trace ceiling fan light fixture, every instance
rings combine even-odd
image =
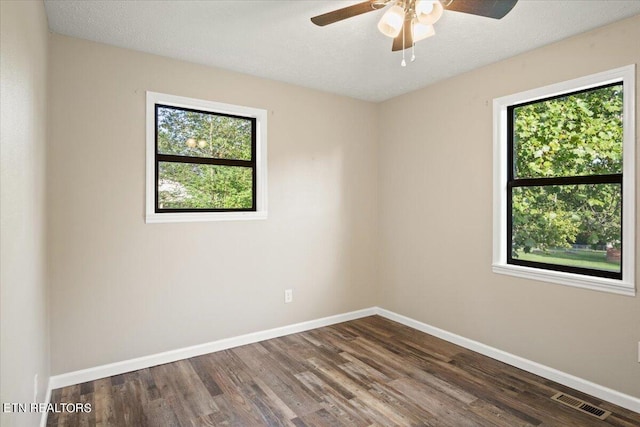
[[[413,23],[412,28],[412,35],[414,43],[425,39],[434,35],[435,35],[435,30],[433,25],[429,25],[422,23],[416,19]]]
[[[423,24],[428,25],[432,25],[438,21],[442,16],[444,9],[440,1],[424,0],[417,0],[415,4],[415,11],[417,19]]]
[[[426,14],[424,15],[431,13],[433,10],[435,1],[429,0],[416,0],[415,5],[415,11],[417,15]]]
[[[397,4],[393,6],[383,15],[378,24],[378,28],[381,33],[388,37],[395,38],[400,32],[402,28],[404,22],[405,16],[405,12],[404,8]]]
[[[519,0],[376,0],[365,0],[358,3],[316,16],[312,17],[311,21],[316,25],[323,26],[383,8],[388,5],[392,6],[384,14],[377,25],[380,32],[386,36],[393,38],[392,52],[402,51],[402,67],[406,66],[405,49],[411,49],[411,61],[415,60],[415,46],[416,42],[435,35],[435,30],[433,26],[442,16],[445,8],[449,11],[459,12],[496,19],[500,19],[510,12]]]

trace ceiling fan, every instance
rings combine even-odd
[[[406,65],[404,58],[404,50],[410,47],[413,48],[416,42],[436,34],[432,25],[439,20],[444,10],[448,10],[497,19],[501,19],[514,7],[518,0],[369,0],[313,17],[310,21],[319,26],[323,26],[366,13],[378,10],[391,5],[379,21],[378,28],[384,35],[393,38],[392,51],[403,50],[402,66]],[[411,60],[415,60],[415,54],[412,54]]]

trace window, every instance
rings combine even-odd
[[[635,118],[633,109],[635,66],[630,66],[494,100],[494,235],[493,272],[569,285],[630,295],[635,295],[634,270],[635,222],[634,173]]]
[[[155,93],[147,91],[147,177],[146,222],[178,222],[245,219],[266,219],[266,111],[257,109]]]

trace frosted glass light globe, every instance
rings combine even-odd
[[[378,29],[385,35],[394,39],[400,32],[404,23],[405,13],[404,9],[400,6],[396,4],[387,11],[382,17],[378,24]]]

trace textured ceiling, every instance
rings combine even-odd
[[[358,1],[246,0],[187,1],[45,0],[50,29],[57,33],[226,69],[372,101],[381,101],[425,86],[435,82],[558,40],[640,13],[640,0],[521,0],[502,21],[447,11],[436,25],[436,36],[416,43],[416,61],[404,68],[400,66],[402,52],[391,52],[391,40],[379,33],[375,25],[385,11],[372,12],[324,27],[317,27],[310,22],[310,17],[359,2]],[[638,40],[629,40],[629,45],[639,47]]]

